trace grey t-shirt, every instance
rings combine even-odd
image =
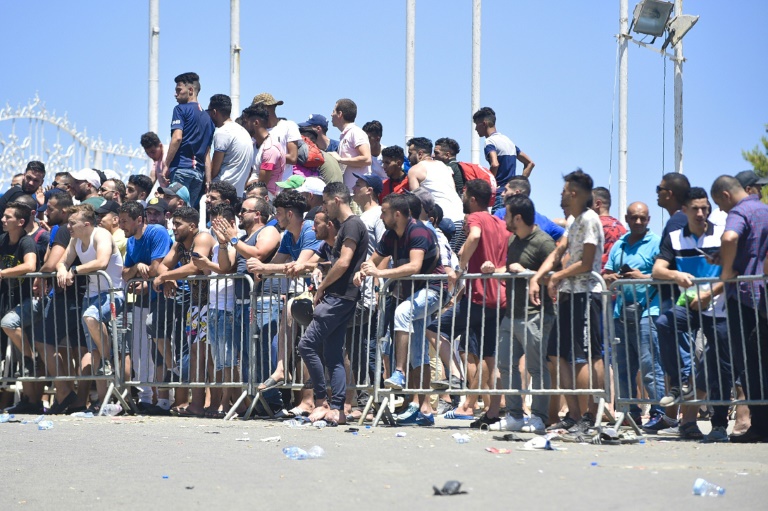
[[[532,271],[537,271],[555,248],[555,242],[549,234],[536,227],[530,235],[522,239],[516,236],[510,238],[507,255],[507,264],[518,263],[525,268]],[[527,307],[529,314],[541,310],[529,303],[528,294],[528,278],[515,278],[512,285],[506,285],[507,301],[510,305],[514,319],[524,319]],[[542,288],[541,295],[546,313],[552,313],[552,304],[548,297],[546,290]]]

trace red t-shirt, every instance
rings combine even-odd
[[[619,220],[610,216],[599,216],[603,228],[605,241],[604,242],[604,251],[602,255],[602,263],[601,268],[604,268],[608,260],[608,257],[612,247],[627,231],[626,229]]]
[[[395,183],[390,179],[386,179],[383,184],[382,192],[379,197],[380,198],[380,202],[383,201],[384,197],[393,193],[401,194],[409,190],[409,184],[408,180],[407,175],[399,182]]]
[[[498,268],[506,265],[506,258],[510,233],[507,231],[505,222],[485,211],[468,214],[465,220],[465,229],[468,233],[473,226],[478,226],[481,231],[480,241],[468,263],[468,273],[481,273],[480,268],[485,261],[491,261]],[[501,312],[505,310],[506,302],[505,281],[500,281],[496,279],[474,279],[468,285],[472,285],[471,298],[472,303],[483,305],[488,308],[495,308],[500,303]]]

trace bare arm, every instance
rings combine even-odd
[[[525,177],[529,177],[532,172],[533,168],[535,167],[535,163],[531,160],[527,154],[522,151],[516,156],[523,166],[522,175]]]
[[[9,277],[22,276],[28,273],[35,272],[37,263],[37,256],[35,252],[31,252],[24,255],[22,263],[13,267],[0,270],[0,278],[5,278]]]
[[[729,230],[724,232],[721,239],[720,258],[722,268],[722,272],[721,276],[722,280],[726,280],[734,278],[738,276],[738,274],[733,267],[733,263],[736,255],[739,237],[737,233]]]
[[[82,274],[93,273],[100,270],[106,270],[113,250],[113,240],[111,235],[107,230],[98,229],[94,237],[94,242],[96,253],[94,260],[78,265],[77,270],[78,274]]]
[[[292,165],[297,163],[298,153],[298,146],[297,142],[287,142],[286,147],[285,162]]]
[[[362,144],[356,147],[356,148],[360,154],[354,157],[344,158],[341,157],[338,159],[339,163],[354,168],[360,168],[370,166],[372,161],[370,149],[370,145],[366,144]]]
[[[183,135],[183,130],[177,129],[172,132],[172,137],[169,145],[167,149],[165,161],[166,174],[166,178],[169,178],[169,172],[170,166],[174,158],[180,147]]]
[[[499,168],[498,156],[496,151],[490,151],[486,156],[487,160],[489,164],[489,169],[495,177]]]
[[[215,151],[211,160],[210,175],[206,175],[206,183],[210,183],[219,175],[225,152]]]
[[[421,183],[426,177],[426,172],[423,166],[417,164],[410,169],[407,175],[409,186],[409,190],[413,192],[419,187]]]
[[[362,276],[371,276],[379,278],[397,278],[417,274],[421,268],[424,259],[425,251],[420,249],[410,249],[409,254],[410,258],[409,262],[398,267],[381,269],[379,266],[385,261],[381,260],[377,266],[373,257],[363,264],[361,268],[361,272]],[[374,256],[379,255],[374,252]]]

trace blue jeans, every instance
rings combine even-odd
[[[635,376],[640,369],[644,387],[651,401],[656,403],[664,396],[666,391],[656,326],[657,317],[650,316],[641,318],[639,324],[629,320],[625,323],[622,318],[614,318],[615,335],[621,341],[613,346],[618,368],[618,398],[637,398],[637,387],[635,383]],[[651,406],[651,415],[662,414],[664,410],[657,404]],[[633,414],[640,414],[640,409],[637,404],[632,404],[629,411]]]
[[[85,323],[85,318],[90,318],[95,319],[107,325],[108,325],[112,317],[111,297],[109,292],[103,292],[96,295],[85,298],[83,304],[83,325],[86,337],[87,346],[89,351],[95,351],[95,344]],[[115,294],[114,298],[115,312],[116,317],[123,313],[125,301],[122,295]],[[108,329],[108,335],[112,333]]]
[[[432,315],[444,305],[440,299],[440,292],[427,287],[419,290],[396,307],[394,321],[394,332],[410,332],[410,355],[411,368],[417,368],[423,365],[429,365],[430,361],[428,347],[424,333],[426,324],[430,321]],[[442,293],[444,299],[448,299],[448,293]]]
[[[270,348],[272,339],[277,331],[281,305],[280,297],[274,295],[264,295],[258,297],[254,303],[235,303],[235,321],[234,336],[235,342],[243,346],[242,360],[243,381],[248,381],[251,374],[257,384],[265,380],[270,374],[273,366],[270,360]],[[280,391],[276,389],[270,389],[262,394],[270,405],[282,405]],[[252,314],[256,325],[259,329],[258,339],[255,340],[255,353],[251,361],[251,338],[250,331]]]
[[[671,299],[661,301],[660,308],[661,314],[656,321],[658,336],[658,341],[661,357],[661,362],[664,372],[670,377],[670,386],[680,387],[681,383],[688,383],[691,372],[691,338],[695,336],[695,330],[689,333],[686,326],[675,331],[672,311],[673,307],[677,307]],[[668,319],[667,314],[672,314]]]
[[[209,331],[207,337],[212,350],[215,369],[217,372],[237,365],[237,360],[240,349],[240,342],[234,342],[233,330],[234,332],[234,315],[231,311],[212,309],[208,309],[208,327]]]
[[[196,169],[178,168],[175,167],[170,169],[170,183],[179,183],[186,187],[189,192],[191,203],[187,205],[199,210],[199,203],[203,190],[203,181],[204,171],[202,172]]]

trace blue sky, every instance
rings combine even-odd
[[[597,185],[610,185],[617,205],[617,140],[614,128],[612,177],[609,173],[619,0],[587,1],[483,0],[481,104],[496,109],[499,130],[512,138],[537,163],[532,179],[534,201],[545,215],[557,217],[562,175],[579,166],[592,175]],[[243,0],[241,14],[242,77],[241,106],[264,90],[285,101],[278,114],[300,122],[311,113],[329,114],[337,98],[351,97],[359,104],[358,124],[376,118],[384,124],[384,143],[404,145],[405,1],[293,1],[288,8]],[[4,71],[0,86],[0,104],[23,105],[37,92],[47,105],[103,139],[136,144],[147,127],[148,1],[91,1],[63,2],[30,0],[3,4],[4,25],[0,34]],[[684,97],[685,119],[685,172],[694,183],[708,189],[715,176],[747,169],[740,150],[754,147],[768,122],[768,100],[765,92],[768,1],[746,0],[724,10],[722,2],[687,0],[683,10],[702,17],[685,39]],[[463,147],[458,159],[470,160],[471,0],[416,0],[416,135],[434,139],[450,135]],[[175,74],[194,70],[201,75],[203,103],[214,93],[229,93],[229,1],[223,0],[160,1],[160,137],[168,139]],[[642,200],[652,205],[653,229],[660,230],[661,212],[655,205],[654,189],[664,170],[671,171],[674,162],[673,65],[668,63],[665,85],[663,60],[657,53],[629,44],[629,201]],[[0,123],[0,133],[9,130],[7,123]]]

